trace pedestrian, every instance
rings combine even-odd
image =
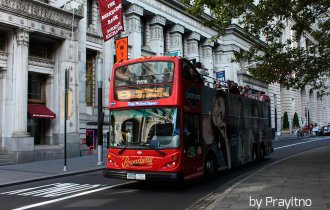
[[[87,132],[86,135],[86,145],[90,148],[94,147],[93,146],[93,139],[91,133]]]

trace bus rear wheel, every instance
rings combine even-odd
[[[209,155],[205,160],[204,166],[205,176],[207,178],[213,177],[211,176],[214,175],[215,171],[215,162],[213,158]]]
[[[263,144],[260,149],[259,161],[260,160],[264,160],[265,156],[265,150]]]
[[[256,146],[254,146],[252,151],[252,155],[251,159],[253,159],[251,161],[252,163],[256,163],[258,159],[257,149]]]

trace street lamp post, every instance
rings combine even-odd
[[[65,72],[65,88],[64,105],[64,166],[63,171],[67,171],[67,127],[68,109],[67,105],[68,97],[68,93],[69,83],[68,85],[69,77],[69,71],[66,67]]]
[[[102,165],[103,163],[103,117],[104,119],[102,108],[102,91],[103,81],[102,74],[103,60],[102,58],[98,58],[97,60],[97,64],[98,90],[98,161],[97,165]]]
[[[274,116],[275,130],[275,141],[279,140],[278,139],[277,132],[277,98],[275,94],[274,97]]]

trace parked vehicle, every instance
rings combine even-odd
[[[319,134],[321,136],[326,136],[330,135],[330,125],[326,126],[321,127]]]

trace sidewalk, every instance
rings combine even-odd
[[[46,179],[54,177],[58,177],[75,174],[99,170],[102,170],[106,165],[97,165],[98,161],[97,155],[88,155],[72,158],[68,158],[66,166],[67,171],[63,171],[64,167],[64,159],[52,160],[31,162],[30,163],[7,165],[0,166],[0,187],[2,187],[20,183]],[[107,160],[103,157],[103,163]]]
[[[223,192],[219,191],[216,195],[215,201],[204,209],[210,210],[237,209],[313,209],[317,210],[330,209],[330,146],[327,146],[295,155],[286,159],[275,162],[264,168],[259,170],[245,178],[241,177],[233,185]]]
[[[318,137],[315,135],[310,135],[301,137],[297,137],[297,135],[293,133],[291,134],[283,134],[277,137],[277,141],[290,140],[297,139],[301,139],[313,137]]]

